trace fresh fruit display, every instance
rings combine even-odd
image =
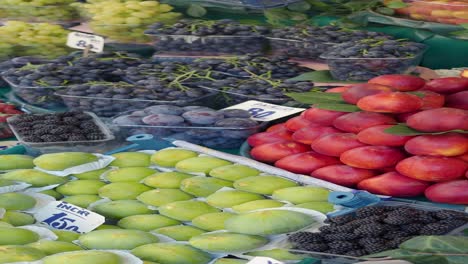
[[[468,23],[468,1],[464,0],[444,0],[440,1],[431,0],[427,1],[415,0],[403,0],[404,6],[395,9],[396,14],[418,20],[436,22],[446,24],[456,24],[456,25]],[[383,2],[391,7],[390,4],[395,1],[387,0]]]
[[[269,29],[264,26],[254,26],[241,24],[236,21],[228,19],[218,20],[217,21],[189,20],[183,19],[172,25],[167,25],[163,23],[156,23],[152,25],[144,33],[150,35],[155,42],[154,47],[157,53],[165,54],[184,55],[195,55],[197,56],[206,55],[253,54],[260,53],[265,49],[266,42],[263,36],[269,33]]]
[[[455,204],[467,204],[466,196],[455,191],[463,186],[468,167],[466,156],[468,152],[468,139],[466,135],[468,128],[468,113],[461,102],[461,108],[448,107],[451,102],[444,99],[468,90],[468,83],[462,78],[455,77],[439,78],[428,81],[415,76],[390,74],[373,78],[367,83],[349,85],[335,93],[314,92],[290,95],[299,101],[313,106],[297,116],[257,134],[250,136],[247,141],[252,148],[249,154],[255,159],[295,173],[305,174],[340,185],[366,190],[372,193],[400,197],[412,197],[425,194],[425,189],[437,190],[426,192],[427,198]]]
[[[159,22],[171,24],[177,21],[181,15],[180,13],[172,12],[173,7],[167,4],[161,4],[157,1],[131,1],[107,0],[105,1],[94,1],[86,3],[81,6],[90,18],[89,24],[94,33],[100,35],[107,37],[113,41],[124,42],[134,42],[143,43],[148,41],[148,37],[143,34],[147,27],[153,23]]]
[[[467,215],[465,213],[448,210],[442,210],[428,211],[414,207],[402,205],[394,206],[373,206],[357,209],[354,213],[333,217],[327,220],[328,224],[319,228],[319,232],[300,232],[290,235],[288,239],[294,249],[309,251],[352,256],[361,256],[368,255],[396,248],[405,241],[417,236],[444,235],[457,228],[468,223]]]
[[[290,57],[305,59],[318,59],[320,55],[331,49],[334,45],[345,42],[353,41],[357,41],[365,39],[390,39],[391,37],[382,33],[365,31],[356,31],[345,29],[335,26],[326,26],[322,27],[310,26],[293,26],[289,27],[284,27],[272,30],[268,38],[274,54],[286,55]]]
[[[338,80],[366,81],[380,75],[393,74],[401,74],[410,73],[420,62],[425,49],[424,44],[392,39],[365,39],[361,40],[347,42],[334,46],[333,50],[328,51],[319,57],[326,60],[330,68],[331,75]]]
[[[240,146],[247,137],[259,131],[260,126],[257,122],[250,119],[250,113],[246,111],[233,109],[225,110],[215,110],[207,107],[191,106],[180,107],[173,105],[154,105],[141,110],[113,118],[112,125],[119,127],[123,135],[127,136],[144,133],[151,134],[157,137],[164,137],[188,141],[194,143],[202,144],[209,147],[216,148],[234,148]]]
[[[11,130],[8,126],[7,121],[6,123],[7,118],[16,115],[23,114],[23,112],[17,109],[15,105],[6,103],[1,102],[0,100],[0,139],[5,138],[9,138],[14,136],[12,131]],[[1,168],[3,166],[1,165],[0,165]]]
[[[2,48],[0,51],[0,60],[3,57],[34,56],[41,56],[51,58],[66,54],[70,51],[66,46],[66,40],[69,32],[60,26],[46,23],[30,23],[18,21],[7,21],[0,28],[0,37]]]
[[[73,0],[67,0],[63,1],[49,0],[34,1],[28,0],[0,0],[0,18],[20,20],[30,22],[52,22],[65,23],[78,19],[78,13],[74,7],[69,4],[76,2]]]
[[[136,56],[122,53],[98,53],[87,57],[81,57],[76,54],[65,55],[45,63],[29,65],[19,68],[13,68],[2,72],[2,76],[9,84],[12,88],[15,94],[30,104],[42,107],[53,108],[64,106],[61,96],[55,95],[56,90],[59,90],[73,84],[81,84],[91,82],[114,81],[120,81],[120,77],[112,72],[124,68],[130,65],[141,63]]]

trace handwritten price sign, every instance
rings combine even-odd
[[[270,121],[301,112],[306,109],[301,108],[297,108],[277,105],[271,104],[253,100],[251,100],[246,102],[226,108],[224,109],[242,109],[250,112],[252,116],[251,118],[257,121]]]
[[[100,36],[89,34],[82,33],[78,32],[72,32],[68,34],[67,42],[67,46],[77,49],[85,49],[89,48],[89,50],[98,53],[103,51],[104,47],[104,38]]]
[[[55,229],[71,231],[79,233],[86,233],[91,231],[105,222],[105,218],[100,215],[83,208],[65,202],[57,201],[50,203],[39,211],[34,215],[37,221],[47,225]]]

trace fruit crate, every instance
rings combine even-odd
[[[147,34],[153,39],[155,52],[157,54],[180,56],[215,56],[232,55],[255,54],[261,54],[266,52],[268,47],[266,38],[259,36],[227,36],[219,35],[203,36],[181,35],[153,35]]]
[[[149,106],[162,105],[188,106],[191,105],[201,105],[208,104],[214,98],[215,92],[208,92],[203,96],[196,98],[184,100],[175,100],[171,101],[163,100],[153,100],[145,99],[144,95],[153,93],[152,90],[128,84],[128,86],[134,91],[142,92],[140,97],[139,95],[119,97],[119,95],[102,96],[92,95],[75,95],[64,90],[58,91],[54,94],[60,97],[71,112],[72,111],[89,111],[94,113],[100,117],[112,117],[124,112],[131,110],[139,110]]]
[[[53,94],[58,90],[66,88],[66,86],[52,86],[44,87],[36,86],[38,87],[23,86],[15,83],[7,77],[3,77],[3,79],[11,88],[14,94],[29,104],[36,106],[47,108],[61,108],[65,106],[60,96]]]
[[[440,1],[428,0],[403,0],[406,6],[395,10],[396,14],[401,16],[410,18],[416,20],[458,25],[468,23],[468,1],[464,0],[453,1],[453,0]],[[392,1],[388,0],[384,0],[384,5],[390,5]]]
[[[32,154],[43,153],[49,153],[64,152],[72,150],[77,152],[81,152],[102,153],[110,149],[115,148],[117,143],[114,142],[115,136],[105,124],[93,113],[89,112],[84,112],[92,117],[95,124],[99,127],[101,131],[105,136],[105,138],[100,140],[71,141],[45,142],[29,142],[24,140],[22,135],[17,129],[15,125],[16,117],[14,116],[7,119],[7,122],[13,133],[21,145],[24,145],[28,153]]]
[[[269,43],[270,43],[271,51],[274,55],[285,55],[289,57],[295,58],[316,60],[320,59],[320,55],[321,55],[333,47],[337,43],[310,43],[306,41],[268,37]]]
[[[319,58],[326,60],[333,78],[337,80],[346,81],[366,81],[377,76],[389,74],[407,74],[412,72],[420,63],[426,50],[423,50],[414,56],[405,58],[394,58],[390,57],[384,58],[344,58],[327,56],[327,53],[322,54]],[[334,47],[339,49],[339,45]]]

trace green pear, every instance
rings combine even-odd
[[[52,171],[61,171],[71,167],[73,167],[97,161],[99,159],[94,155],[89,153],[79,152],[61,152],[63,153],[58,153],[44,154],[34,159],[33,161],[36,166],[42,169]]]
[[[175,149],[164,149],[157,152],[151,156],[151,162],[157,165],[164,167],[174,167],[178,162],[189,158],[196,157],[198,156],[198,153],[192,151],[181,149],[173,148]]]
[[[122,153],[117,153],[110,156],[112,156],[116,158],[110,165],[111,166],[124,168],[122,167],[149,167],[151,164],[151,160],[150,162],[151,155],[145,153],[139,152],[120,152]]]

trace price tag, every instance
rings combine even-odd
[[[79,233],[86,233],[91,231],[105,222],[105,218],[100,215],[83,208],[61,201],[56,201],[50,203],[41,209],[34,215],[37,221],[47,225],[55,229],[71,231]]]
[[[68,46],[72,48],[86,50],[84,49],[88,49],[91,51],[98,53],[103,51],[104,47],[104,38],[100,36],[89,34],[82,33],[78,32],[72,32],[68,34],[67,42],[67,46]]]
[[[271,258],[265,257],[256,257],[254,258],[248,262],[246,263],[249,264],[284,264],[284,262],[281,262],[277,260]]]
[[[270,121],[274,120],[294,114],[301,112],[305,110],[304,108],[298,108],[276,105],[263,102],[252,100],[246,102],[226,108],[224,109],[241,109],[246,110],[250,112],[252,116],[251,118],[257,121]]]

